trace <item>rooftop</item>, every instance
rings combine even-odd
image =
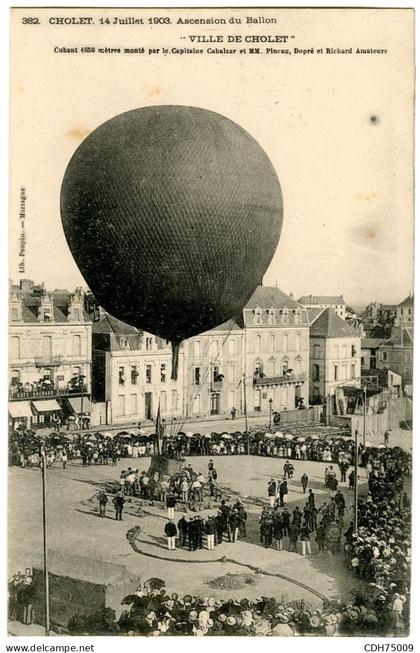
[[[310,328],[310,336],[329,338],[356,337],[360,336],[359,332],[357,331],[335,313],[334,309],[326,308],[320,313],[319,317],[315,319]]]
[[[245,309],[254,309],[258,307],[264,309],[268,309],[272,308],[277,309],[282,309],[287,308],[294,309],[299,308],[298,302],[276,287],[258,286],[244,308]]]

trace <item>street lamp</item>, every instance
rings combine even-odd
[[[271,397],[269,400],[269,425],[268,430],[271,430],[272,416],[272,406],[273,400]]]

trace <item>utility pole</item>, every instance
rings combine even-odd
[[[272,406],[273,400],[271,397],[269,400],[269,425],[268,429],[269,431],[271,430],[272,420]]]
[[[358,439],[358,432],[356,429],[355,434],[355,448],[354,471],[355,475],[354,482],[354,517],[353,530],[356,535],[358,531],[358,457],[359,453],[358,448],[359,444]]]
[[[41,453],[42,467],[41,465],[42,475],[42,505],[43,527],[43,551],[44,573],[45,597],[45,635],[49,637],[50,631],[50,607],[49,586],[48,563],[48,558],[47,525],[47,518],[46,495],[47,490],[46,475],[47,470],[45,449],[42,445]]]
[[[246,377],[244,372],[243,374],[242,381],[243,385],[244,395],[244,407],[245,423],[246,439],[247,451],[247,455],[249,455],[249,442],[248,421],[247,411],[246,392]]]
[[[363,390],[364,396],[363,417],[363,444],[364,450],[366,447],[366,428],[367,402],[367,388],[365,384]]]

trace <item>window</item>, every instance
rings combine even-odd
[[[160,394],[160,407],[162,412],[165,413],[167,410],[167,395],[166,391],[161,391]]]
[[[269,350],[270,352],[274,352],[275,350],[275,334],[270,334],[269,339]]]
[[[194,356],[198,358],[201,356],[201,341],[199,340],[195,340],[194,343]]]
[[[123,349],[128,349],[129,347],[129,342],[127,338],[125,337],[120,337],[119,341],[120,343],[120,347]]]
[[[79,335],[73,335],[72,338],[72,355],[75,356],[80,356],[81,354],[81,336]]]
[[[49,309],[44,309],[43,315],[45,323],[51,321],[51,310]]]
[[[351,355],[352,357],[356,357],[357,355],[357,349],[356,345],[352,345],[351,348]]]
[[[133,392],[130,396],[130,400],[129,413],[131,415],[136,415],[138,412],[138,395],[134,393]]]
[[[81,375],[81,371],[82,371],[80,366],[73,366],[72,370],[72,374],[73,378],[75,376],[79,377]]]
[[[320,345],[316,344],[314,346],[314,351],[313,349],[314,354],[314,358],[320,358]]]
[[[263,375],[263,366],[261,361],[257,360],[255,363],[254,370],[254,376],[258,378],[262,377]]]
[[[224,377],[222,373],[221,375],[220,367],[218,366],[213,366],[213,382],[218,383],[222,382]]]
[[[160,379],[161,383],[165,383],[166,381],[166,364],[162,363],[160,366]]]
[[[344,363],[342,363],[343,375],[342,379],[347,380],[348,376],[348,363],[346,362]]]
[[[256,337],[256,353],[261,353],[262,349],[262,336],[258,334]]]
[[[299,332],[296,336],[296,348],[299,353],[301,350],[301,335]]]
[[[334,365],[334,379],[335,381],[339,380],[339,367],[338,365]]]
[[[260,308],[258,306],[255,310],[254,321],[255,324],[261,325],[262,323],[262,312]]]
[[[289,344],[288,334],[286,332],[283,336],[283,350],[284,352],[288,352]]]
[[[20,337],[16,336],[12,336],[10,339],[10,358],[13,359],[19,359],[21,356]]]
[[[11,385],[17,385],[20,381],[20,371],[18,370],[12,370],[11,373]]]
[[[11,313],[11,317],[12,321],[18,321],[19,319],[19,312],[18,308],[12,308]]]
[[[342,346],[342,356],[343,358],[347,358],[347,346],[348,345],[344,344]]]
[[[365,357],[363,357],[365,356],[361,357],[361,365],[364,366],[365,366]]]
[[[319,381],[320,379],[320,367],[318,364],[314,364],[312,370],[312,380],[315,381]]]
[[[229,355],[231,355],[231,356],[235,354],[235,339],[233,338],[229,340]]]
[[[352,363],[351,366],[351,379],[354,379],[356,375],[356,367],[354,363]]]
[[[268,312],[268,324],[273,325],[276,323],[275,312],[275,310],[271,308]]]
[[[283,324],[287,324],[288,322],[288,310],[286,309],[282,309],[281,312],[281,321]]]
[[[283,359],[282,366],[283,377],[286,374],[289,368],[289,364],[288,359]]]
[[[72,312],[72,316],[75,321],[79,321],[80,319],[80,309],[73,309]]]
[[[405,351],[407,352],[404,352],[404,362],[406,363],[410,363],[411,361],[411,353],[409,351]]]
[[[136,385],[137,385],[137,379],[139,375],[138,368],[137,370],[137,365],[132,365],[131,368],[131,384]]]
[[[294,319],[294,323],[296,324],[300,324],[301,320],[301,314],[299,309],[295,309],[294,312],[294,316],[293,314]]]
[[[276,375],[276,363],[274,358],[272,358],[269,360],[268,367],[268,376],[271,377],[275,377]]]
[[[337,359],[339,358],[339,349],[338,345],[335,345],[334,348],[334,358]]]
[[[383,351],[382,354],[382,361],[386,362],[387,360],[388,362],[388,353],[387,351]]]
[[[125,381],[125,373],[124,366],[120,366],[118,372],[119,379],[119,383],[120,385],[124,385]]]
[[[172,390],[172,411],[174,411],[178,410],[178,391],[175,389],[176,390]]]
[[[43,336],[42,341],[42,355],[45,360],[50,360],[52,356],[52,336]],[[79,340],[72,340],[72,351],[74,355],[78,348],[80,344],[80,336],[76,336],[75,339],[79,338]]]
[[[153,346],[153,338],[151,337],[147,337],[145,338],[145,342],[146,350],[148,351],[152,350]]]
[[[200,385],[201,383],[201,368],[199,367],[195,367],[194,370],[194,385]]]
[[[151,384],[152,382],[152,366],[153,365],[149,364],[147,365],[146,366],[146,384]]]

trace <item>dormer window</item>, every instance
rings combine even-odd
[[[300,324],[301,320],[301,313],[299,309],[294,309],[294,323],[296,324]]]
[[[262,324],[262,312],[260,308],[258,306],[255,310],[254,317],[254,323],[260,325]]]
[[[14,321],[19,321],[19,309],[17,308],[12,308],[11,311],[11,320]]]
[[[50,322],[51,320],[51,313],[50,309],[44,309],[43,316],[45,322]]]
[[[288,309],[282,309],[281,312],[281,320],[282,324],[287,324],[288,322]]]
[[[129,347],[129,342],[127,338],[125,337],[121,337],[120,340],[120,345],[122,349],[128,349]]]
[[[276,323],[276,319],[275,310],[272,308],[270,308],[268,312],[268,324],[273,325]]]

